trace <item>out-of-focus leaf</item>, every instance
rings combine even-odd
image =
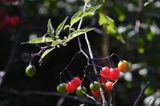
[[[50,37],[39,37],[41,38],[37,38],[33,40],[31,40],[27,42],[23,42],[22,44],[36,44],[45,43],[49,43],[53,42],[53,39]]]
[[[51,23],[51,19],[49,19],[48,22],[47,26],[48,30],[47,28],[47,33],[51,36],[53,36],[54,32],[54,28],[53,28]]]
[[[62,30],[68,18],[67,16],[62,23],[60,23],[55,32],[56,34],[56,36],[58,36]]]

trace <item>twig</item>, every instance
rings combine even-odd
[[[116,80],[113,84],[111,90],[110,105],[108,106],[114,106],[115,104],[114,105],[115,101],[114,99],[115,95],[115,88],[118,82],[118,80]]]
[[[150,83],[149,80],[141,90],[139,95],[134,103],[134,106],[138,106],[138,104],[143,96],[145,90],[149,85]]]

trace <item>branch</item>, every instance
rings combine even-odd
[[[138,106],[138,104],[143,96],[144,92],[149,85],[150,83],[149,80],[141,90],[139,95],[134,103],[134,106]]]
[[[40,91],[31,91],[19,92],[18,90],[12,89],[0,88],[0,92],[1,92],[14,95],[22,97],[25,97],[27,99],[34,100],[38,100],[37,96],[53,96],[60,97],[64,98],[71,99],[82,102],[82,103],[86,103],[90,104],[94,105],[92,104],[99,106],[101,105],[97,102],[98,101],[94,102],[93,101],[83,98],[79,98],[79,97],[66,94],[67,95],[57,93],[55,92]],[[35,98],[32,96],[36,96],[36,98]],[[31,95],[32,97],[30,97]],[[41,100],[40,102],[42,102]]]
[[[115,95],[115,88],[118,82],[118,80],[116,80],[113,84],[111,90],[110,105],[108,106],[114,106],[115,104],[114,105],[115,101],[114,103],[115,99],[114,101]]]

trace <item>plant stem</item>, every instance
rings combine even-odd
[[[88,39],[86,32],[85,34],[85,38],[89,52],[89,53],[91,60],[92,65],[93,63],[93,67],[95,75],[97,75],[98,74],[95,66],[94,65],[95,64],[93,60],[92,59],[94,58],[90,44],[90,43]],[[100,83],[101,87],[100,85],[100,92],[102,99],[102,106],[107,106],[107,101],[105,100],[105,96],[103,91],[101,83]],[[97,76],[97,81],[100,82],[99,80]]]
[[[79,30],[82,24],[83,18],[83,16],[80,20],[77,30]],[[82,50],[82,47],[81,42],[79,36],[78,39],[79,49]],[[83,12],[85,12],[87,6],[87,2],[86,1],[83,8]]]

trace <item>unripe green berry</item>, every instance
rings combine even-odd
[[[28,77],[33,77],[35,75],[36,71],[36,67],[33,65],[28,65],[26,68],[25,72]]]

